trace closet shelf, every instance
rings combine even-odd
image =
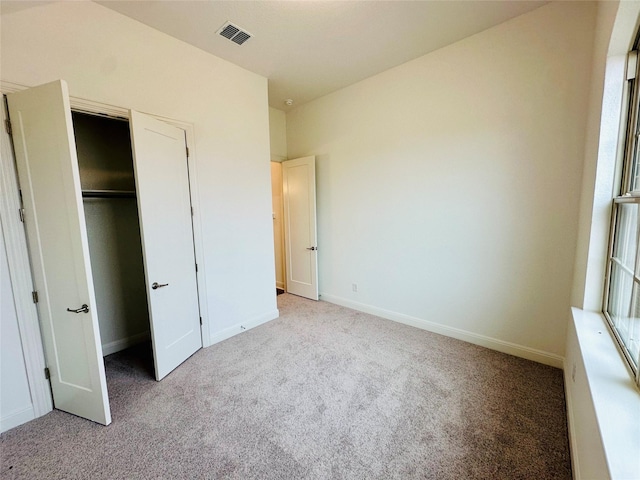
[[[136,191],[118,190],[82,190],[82,196],[85,198],[136,198]]]

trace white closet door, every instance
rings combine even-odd
[[[286,284],[287,292],[318,301],[317,250],[316,225],[315,157],[311,156],[282,162],[283,172],[283,188],[285,227],[286,270],[287,280]]]
[[[25,212],[25,220],[35,284],[39,296],[38,308],[55,407],[108,426],[111,421],[91,270],[76,151],[67,86],[62,80],[41,86],[7,95],[20,183]]]
[[[140,223],[156,375],[157,381],[163,378],[202,346],[196,277],[185,135],[183,130],[135,111],[131,111],[130,123]]]

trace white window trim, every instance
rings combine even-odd
[[[640,1],[627,1],[618,3],[606,63],[598,144],[597,159],[586,158],[583,185],[583,200],[592,199],[584,208],[588,208],[588,215],[580,220],[586,223],[586,229],[581,231],[587,245],[584,251],[577,251],[574,303],[583,309],[572,308],[570,337],[574,326],[577,339],[578,356],[567,350],[564,369],[574,479],[595,477],[589,467],[595,467],[600,477],[618,479],[640,478],[640,421],[640,390],[635,383],[630,369],[617,344],[602,312],[611,222],[611,204],[616,185],[620,184],[620,156],[624,150],[624,135],[620,135],[620,127],[626,125],[626,112],[623,108],[626,83],[627,53],[633,45],[640,15]],[[574,390],[576,379],[576,362],[583,362],[588,394],[588,399]],[[597,468],[600,456],[604,455],[608,477]],[[598,431],[590,430],[594,424]]]

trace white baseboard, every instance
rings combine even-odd
[[[256,327],[279,317],[279,310],[276,309],[249,320],[224,329],[216,333],[211,336],[211,345],[222,341]]]
[[[8,430],[32,420],[36,418],[34,410],[33,405],[30,405],[26,407],[12,412],[6,415],[0,419],[0,433]]]
[[[150,332],[144,332],[139,334],[133,335],[129,337],[104,344],[102,345],[103,357],[120,351],[146,341],[150,340]]]
[[[324,301],[367,313],[400,323],[461,340],[477,345],[558,368],[563,368],[564,357],[558,355],[486,336],[403,314],[383,309],[325,293],[321,293],[320,298]]]
[[[285,284],[284,282],[280,282],[276,281],[276,288],[278,288],[284,290],[285,290]]]

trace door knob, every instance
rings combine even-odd
[[[80,308],[76,309],[72,309],[68,308],[67,309],[68,312],[77,313],[87,313],[89,312],[89,308],[87,304],[83,304]]]
[[[170,284],[159,284],[156,282],[155,281],[152,285],[152,289],[154,289],[154,290],[159,288],[168,286]]]
[[[312,247],[308,247],[306,248],[307,250],[316,251],[317,249],[317,247],[313,246]]]

